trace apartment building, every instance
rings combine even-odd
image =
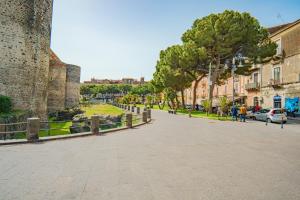
[[[235,75],[234,84],[233,81],[232,77],[228,78],[222,85],[216,85],[213,92],[213,103],[212,101],[213,106],[218,106],[219,104],[219,98],[223,96],[225,96],[228,98],[229,102],[233,100],[233,94],[234,96],[234,101],[237,103],[242,104],[246,103],[247,99],[247,92],[244,86],[247,83],[248,77],[239,75]],[[202,101],[208,99],[208,81],[206,77],[202,79],[198,85],[197,90],[197,94],[196,103],[198,104],[202,104]],[[193,96],[193,92],[194,82],[192,86],[192,87],[185,90],[185,100],[186,104],[192,104]],[[233,90],[234,87],[234,92]]]
[[[269,62],[262,65],[257,65],[252,67],[253,72],[247,81],[245,87],[247,91],[247,105],[254,105],[258,104],[264,107],[270,107],[281,108],[285,107],[285,102],[287,98],[300,98],[300,20],[295,21],[295,22],[275,27],[269,29],[271,40],[277,44],[276,54]]]

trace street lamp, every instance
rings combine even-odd
[[[234,108],[235,102],[235,96],[234,98],[235,93],[235,89],[234,85],[235,79],[235,72],[237,69],[237,67],[240,68],[244,67],[243,63],[242,63],[245,59],[239,51],[238,53],[236,53],[234,57],[232,59],[232,63],[230,63],[230,60],[226,60],[225,65],[225,69],[231,69],[232,79],[233,79],[232,92],[233,92],[232,95],[232,104]],[[238,65],[235,64],[238,63]]]

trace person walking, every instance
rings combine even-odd
[[[231,110],[232,115],[232,119],[233,121],[237,121],[238,119],[237,120],[238,115],[237,117],[238,112],[236,106],[234,105]]]
[[[246,117],[247,111],[245,104],[243,104],[240,108],[240,121],[243,122],[241,121],[245,122],[246,121]]]

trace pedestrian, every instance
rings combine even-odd
[[[245,122],[246,121],[246,117],[247,111],[245,104],[243,104],[240,108],[240,121],[243,122],[241,121]]]
[[[199,111],[199,104],[196,104],[196,110]]]
[[[238,112],[236,106],[234,105],[231,110],[232,115],[232,119],[233,121],[237,121],[238,119],[237,120],[238,115],[237,117]]]
[[[258,112],[261,108],[257,103],[255,107],[255,112]]]

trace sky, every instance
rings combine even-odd
[[[124,77],[130,77],[138,79],[144,76],[146,80],[150,80],[155,70],[155,66],[158,59],[160,50],[164,49],[172,45],[181,43],[181,36],[192,24],[195,19],[203,17],[212,13],[218,13],[227,9],[243,12],[248,12],[260,21],[261,25],[267,27],[273,26],[294,21],[300,18],[300,0],[294,0],[187,0],[54,0],[52,26],[51,47],[64,63],[75,64],[81,66],[81,81],[90,80],[92,77],[100,79],[120,79]]]

